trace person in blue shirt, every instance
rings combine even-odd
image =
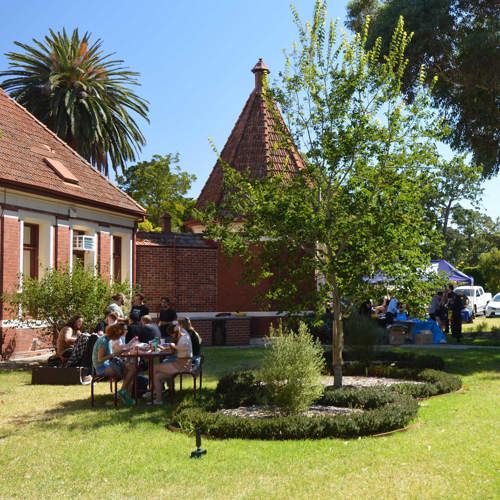
[[[398,307],[398,310],[396,314],[395,319],[397,321],[408,321],[409,317],[409,316],[403,304],[400,303]]]

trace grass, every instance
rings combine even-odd
[[[415,426],[409,431],[383,437],[352,440],[327,439],[318,441],[276,442],[233,440],[222,441],[203,439],[208,454],[200,460],[191,460],[188,455],[194,447],[194,437],[168,431],[164,425],[169,407],[114,408],[106,384],[99,385],[97,408],[92,410],[89,403],[89,386],[31,386],[28,371],[0,372],[0,498],[90,497],[107,498],[133,497],[166,498],[376,498],[498,498],[500,459],[498,440],[500,433],[498,417],[500,350],[470,350],[456,351],[439,349],[436,353],[445,357],[448,371],[464,376],[464,391],[423,401]],[[213,387],[220,375],[234,369],[258,366],[263,349],[206,349],[205,369],[207,383]]]
[[[478,332],[490,332],[494,329],[500,330],[500,317],[490,318],[488,317],[481,316],[474,319],[473,323],[463,323],[462,328],[463,332],[469,332],[467,333]]]

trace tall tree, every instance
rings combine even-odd
[[[481,199],[483,191],[482,185],[483,181],[481,173],[481,168],[468,163],[464,155],[457,155],[449,160],[441,159],[432,173],[426,188],[427,199],[425,204],[431,218],[435,218],[436,226],[443,235],[444,245],[441,254],[435,253],[434,257],[450,259],[453,254],[454,248],[451,243],[454,238],[454,232],[450,226],[454,219],[455,212],[461,212],[464,201],[477,208]]]
[[[500,247],[500,218],[495,221],[485,214],[475,209],[465,208],[460,205],[454,207],[452,215],[451,224],[447,232],[446,239],[447,250],[446,254],[451,261],[459,265],[473,266],[477,266],[481,254],[488,252]]]
[[[77,28],[69,36],[64,28],[61,32],[50,31],[43,41],[33,39],[33,45],[15,42],[24,52],[10,52],[6,54],[9,61],[9,70],[0,72],[0,76],[5,78],[0,85],[15,99],[71,146],[82,156],[108,176],[110,165],[116,172],[128,161],[133,161],[145,140],[133,115],[147,120],[148,108],[146,101],[136,95],[130,87],[139,85],[137,78],[139,74],[124,68],[122,60],[112,59],[112,55],[103,53],[101,39],[91,42],[91,34],[87,32],[81,37]]]
[[[500,63],[498,36],[500,25],[500,3],[496,0],[351,0],[348,5],[347,25],[355,31],[359,30],[367,16],[372,16],[373,24],[368,43],[374,43],[379,36],[383,38],[383,46],[388,46],[395,25],[399,17],[403,15],[408,30],[414,32],[414,41],[409,48],[410,75],[424,63],[428,69],[428,82],[433,81],[433,77],[438,76],[433,95],[434,104],[445,112],[451,130],[450,141],[453,147],[462,151],[473,151],[475,163],[484,165],[483,175],[487,177],[496,174],[499,169],[499,115],[498,102]],[[404,79],[406,95],[411,96],[412,92],[411,80]]]
[[[278,100],[306,162],[306,168],[295,174],[271,175],[263,179],[251,179],[227,166],[223,172],[226,185],[222,207],[208,209],[205,214],[208,235],[221,242],[228,253],[242,255],[256,273],[255,280],[270,278],[267,298],[284,309],[311,308],[322,311],[331,305],[333,309],[333,366],[335,385],[340,387],[342,380],[343,318],[350,305],[370,294],[365,278],[378,270],[395,278],[392,284],[401,300],[411,301],[413,306],[421,306],[431,281],[421,280],[422,270],[428,267],[433,230],[422,209],[424,186],[428,178],[427,169],[435,166],[438,157],[433,135],[439,130],[439,120],[429,108],[429,97],[423,86],[424,73],[416,74],[413,104],[406,103],[400,90],[407,63],[404,55],[409,39],[401,19],[394,33],[384,64],[380,65],[380,41],[371,49],[366,49],[367,27],[350,41],[345,36],[337,41],[337,27],[328,21],[325,2],[317,0],[312,22],[303,24],[294,11],[295,20],[299,34],[299,42],[290,53],[278,88],[267,95]],[[284,142],[281,148],[290,143],[284,130],[274,130]],[[311,286],[316,273],[318,286]]]
[[[196,176],[182,171],[179,165],[179,154],[168,154],[163,156],[155,154],[150,161],[141,162],[125,169],[123,176],[118,176],[117,181],[119,186],[147,210],[149,221],[151,225],[150,229],[155,230],[161,228],[161,217],[167,213],[171,216],[172,223],[175,228],[180,228],[194,206],[194,202],[185,196],[191,187],[192,182],[196,181]]]

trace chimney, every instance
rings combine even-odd
[[[261,57],[255,65],[251,71],[255,74],[255,88],[257,91],[261,91],[263,85],[264,79],[270,71]]]
[[[163,233],[166,234],[168,234],[172,232],[171,227],[171,216],[167,213],[165,213],[162,218]]]

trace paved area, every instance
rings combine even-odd
[[[415,348],[422,349],[422,348],[448,350],[457,350],[480,349],[495,349],[500,350],[500,346],[482,346],[478,345],[456,344],[425,344],[421,345],[411,344],[405,344],[398,346],[393,346],[396,347],[407,348],[411,349]]]

